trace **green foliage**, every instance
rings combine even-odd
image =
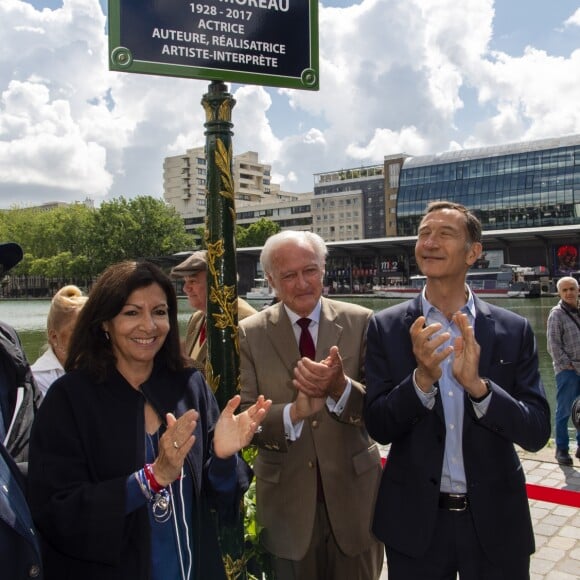
[[[277,223],[262,217],[260,220],[246,227],[244,226],[237,226],[236,231],[236,241],[237,247],[258,247],[263,246],[268,237],[280,231],[280,227]]]
[[[249,579],[262,578],[262,574],[268,579],[274,579],[274,574],[269,555],[262,546],[260,540],[262,528],[258,523],[256,519],[256,480],[254,478],[244,496],[244,534],[245,552],[244,556],[248,563],[247,567]],[[256,446],[250,446],[242,449],[242,455],[245,461],[251,466],[253,465],[258,451]]]
[[[193,245],[193,236],[186,233],[182,219],[176,211],[162,200],[146,196],[142,196],[129,200],[122,198],[103,203],[98,209],[90,208],[82,204],[76,204],[47,211],[38,211],[27,208],[17,208],[0,213],[0,241],[14,241],[21,245],[25,253],[24,260],[13,270],[14,274],[38,275],[65,280],[89,280],[114,262],[127,259],[152,258],[190,249]]]

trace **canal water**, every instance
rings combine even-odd
[[[31,363],[38,357],[46,340],[45,334],[46,318],[49,306],[49,300],[23,300],[19,301],[4,300],[0,302],[0,320],[9,323],[18,331],[28,358]],[[546,347],[546,328],[547,318],[551,307],[557,303],[557,297],[543,297],[530,299],[521,298],[488,300],[491,302],[518,313],[528,319],[534,331],[537,340],[541,375],[545,385],[551,408],[555,410],[555,383],[551,360]],[[395,299],[373,298],[358,297],[354,298],[340,298],[350,302],[355,302],[377,311],[402,301]],[[179,304],[179,319],[180,329],[183,336],[191,310],[186,299],[180,297]],[[263,306],[264,301],[249,301],[258,309]]]

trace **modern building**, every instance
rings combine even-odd
[[[482,223],[484,231],[533,231],[537,234],[532,242],[504,244],[504,253],[509,249],[510,261],[527,266],[550,265],[552,274],[557,276],[567,272],[579,270],[578,259],[580,250],[579,241],[560,243],[552,234],[565,226],[580,225],[580,134],[564,137],[451,152],[405,159],[401,170],[397,201],[397,236],[411,236],[415,234],[422,215],[428,202],[440,199],[453,200],[475,210]],[[567,266],[561,263],[568,259]]]
[[[580,223],[580,135],[500,146],[450,152],[437,155],[411,157],[405,161],[401,173],[397,207],[398,235],[414,235],[420,216],[428,202],[435,199],[452,199],[471,208],[476,208],[484,229],[488,230],[567,225]]]

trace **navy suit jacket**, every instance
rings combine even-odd
[[[18,468],[0,442],[0,573],[3,578],[14,580],[42,579],[43,575],[39,543],[37,539],[31,515],[25,497],[24,480]]]
[[[528,321],[516,314],[474,298],[476,310],[475,337],[481,348],[479,374],[491,382],[492,398],[485,416],[479,420],[466,393],[463,429],[463,454],[471,513],[483,548],[492,561],[501,562],[502,558],[528,555],[535,550],[534,540],[525,487],[525,476],[513,443],[534,452],[545,445],[550,435],[550,411],[539,372],[535,338]],[[432,410],[427,409],[416,394],[411,375],[416,367],[409,330],[414,320],[422,314],[420,297],[376,313],[370,323],[367,339],[365,421],[370,435],[381,444],[391,444],[376,503],[373,529],[377,537],[389,547],[413,557],[422,557],[431,543],[436,520],[446,434],[443,408],[439,392]]]

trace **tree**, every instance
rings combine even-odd
[[[153,258],[193,248],[193,237],[186,233],[183,221],[174,208],[167,206],[163,201],[150,197],[139,197],[129,201],[123,198],[103,203],[98,210],[79,204],[62,207],[49,211],[39,211],[28,208],[15,208],[6,212],[0,212],[0,241],[14,241],[21,245],[27,258],[14,270],[14,274],[30,274],[69,280],[82,280],[89,281],[112,263],[126,259]]]
[[[238,247],[258,247],[263,246],[268,237],[280,231],[281,229],[279,225],[273,221],[262,218],[260,220],[246,227],[242,226],[238,226],[236,230],[236,242]]]
[[[93,246],[95,250],[95,259],[100,271],[109,265],[119,261],[166,255],[191,248],[193,244],[192,236],[186,233],[182,219],[173,208],[166,205],[163,201],[150,197],[140,197],[130,200],[122,198],[101,204],[95,217],[93,229]]]

